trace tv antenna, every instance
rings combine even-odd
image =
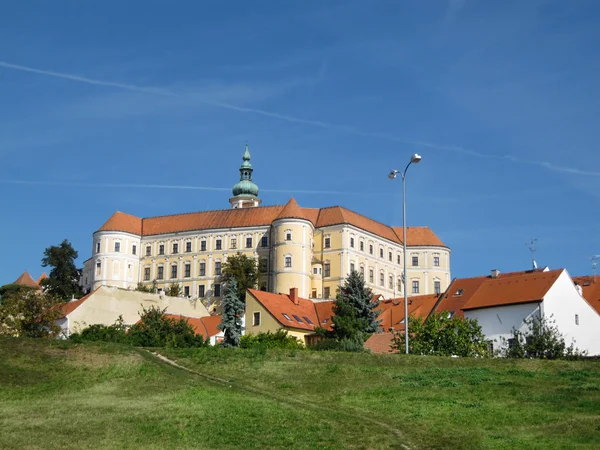
[[[538,239],[537,238],[533,238],[529,241],[531,242],[526,243],[531,253],[532,262],[533,270],[537,270],[537,264],[535,260],[535,256],[536,248],[535,246]]]
[[[592,264],[593,274],[593,281],[595,284],[596,278],[596,273],[597,263],[600,259],[600,255],[593,255],[590,259]]]

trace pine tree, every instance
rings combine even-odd
[[[346,280],[335,300],[333,310],[335,314],[332,319],[333,325],[333,334],[337,339],[356,338],[363,338],[365,334],[376,332],[380,321],[377,321],[379,301],[372,301],[373,294],[370,288],[365,287],[364,277],[354,270]]]
[[[245,305],[238,295],[238,285],[234,277],[225,284],[225,292],[222,301],[222,322],[216,327],[224,332],[224,339],[222,343],[224,347],[239,347],[242,330],[242,318],[245,312]]]

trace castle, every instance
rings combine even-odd
[[[88,292],[102,285],[133,289],[139,284],[154,285],[161,290],[172,284],[179,284],[184,295],[219,305],[222,289],[220,278],[222,267],[228,256],[241,252],[256,259],[261,273],[259,288],[272,292],[287,292],[296,287],[301,297],[315,299],[333,298],[348,273],[355,270],[362,274],[368,287],[387,298],[403,296],[403,262],[402,227],[388,226],[343,207],[303,208],[292,198],[285,205],[261,206],[258,187],[252,180],[253,170],[247,145],[240,170],[240,181],[233,187],[228,209],[145,218],[141,218],[120,212],[114,213],[93,235],[92,257],[85,261],[81,282],[83,289]],[[408,268],[407,272],[409,295],[427,294],[444,292],[450,282],[450,249],[427,227],[407,227]]]

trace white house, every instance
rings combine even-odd
[[[503,348],[512,336],[512,329],[527,331],[525,321],[535,316],[549,318],[554,322],[568,346],[573,342],[580,351],[587,351],[589,355],[600,355],[600,315],[582,296],[581,291],[574,283],[566,269],[550,270],[546,269],[501,274],[496,270],[489,276],[454,280],[436,307],[436,311],[448,311],[454,314],[477,320],[487,338],[492,341],[495,349]]]

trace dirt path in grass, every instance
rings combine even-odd
[[[324,412],[332,412],[373,424],[392,433],[405,443],[399,443],[400,447],[406,450],[410,450],[412,447],[404,433],[391,425],[374,419],[356,412],[351,412],[336,410],[312,403],[296,399],[281,397],[275,394],[256,388],[250,386],[237,383],[232,383],[232,381],[190,369],[158,353],[148,351],[149,354],[161,361],[171,366],[204,379],[211,382],[223,385],[260,396],[267,397],[282,403],[297,405],[307,408]]]

